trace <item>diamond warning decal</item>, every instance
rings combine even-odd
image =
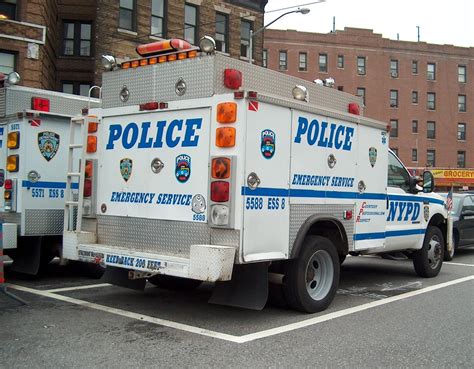
[[[259,102],[257,101],[249,101],[248,110],[251,111],[256,111],[254,112],[258,111],[259,107]]]

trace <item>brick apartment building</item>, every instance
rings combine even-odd
[[[391,40],[365,29],[347,28],[328,34],[299,32],[292,30],[266,30],[263,54],[263,66],[311,81],[331,77],[335,79],[335,88],[365,97],[365,115],[388,123],[392,126],[390,144],[407,166],[420,168],[427,167],[474,167],[474,47],[463,47]]]
[[[184,38],[195,44],[205,34],[215,37],[218,50],[227,53],[232,57],[246,59],[249,51],[250,28],[257,29],[263,26],[263,11],[268,0],[72,0],[0,0],[0,72],[5,73],[16,71],[22,76],[21,85],[84,95],[88,94],[90,86],[101,84],[102,65],[100,59],[102,54],[111,54],[119,58],[137,58],[135,49],[138,44],[148,43],[167,38]],[[254,40],[255,49],[253,55],[256,62],[261,64],[262,56],[263,35],[259,34]]]

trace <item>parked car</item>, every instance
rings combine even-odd
[[[464,192],[466,193],[453,193],[453,206],[451,212],[450,212],[453,218],[453,233],[454,247],[451,254],[445,252],[445,260],[452,260],[455,253],[455,250],[461,247],[474,246],[474,193]],[[447,193],[440,193],[443,197],[447,197]]]

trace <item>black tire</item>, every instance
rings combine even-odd
[[[298,258],[289,262],[288,267],[288,272],[285,277],[283,283],[283,290],[287,303],[292,308],[304,312],[313,313],[325,310],[331,303],[335,295],[339,283],[340,271],[340,260],[336,249],[331,241],[323,237],[317,236],[310,236],[305,239],[303,247]]]
[[[79,269],[81,274],[86,277],[93,279],[100,279],[103,275],[105,271],[105,267],[104,267],[99,264],[79,261],[75,262]]]
[[[201,285],[202,281],[198,280],[183,278],[157,274],[147,279],[149,282],[157,287],[166,289],[171,290],[175,290],[180,291],[178,290],[186,291],[193,290]]]
[[[413,262],[416,273],[422,277],[429,278],[437,276],[441,268],[444,256],[445,246],[443,234],[439,228],[430,225],[427,229],[423,243],[423,247],[413,253]]]
[[[340,265],[344,264],[343,263],[346,259],[347,255],[343,254],[338,254]]]

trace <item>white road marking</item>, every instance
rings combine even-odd
[[[474,275],[469,276],[446,282],[420,289],[421,290],[412,291],[395,296],[349,308],[278,327],[265,330],[241,336],[237,336],[209,330],[198,327],[140,314],[101,305],[56,294],[46,291],[37,290],[22,286],[9,284],[9,287],[22,291],[90,308],[134,319],[164,326],[192,333],[236,343],[244,343],[288,332],[307,327],[352,314],[419,295],[464,282],[474,280]]]
[[[455,262],[443,262],[443,264],[453,265],[462,266],[474,267],[474,264],[457,263]]]
[[[42,291],[53,293],[70,291],[88,289],[94,288],[98,288],[110,286],[112,285],[108,283],[102,283],[100,284],[96,284],[80,286],[70,287],[59,288],[53,289],[44,290]]]

